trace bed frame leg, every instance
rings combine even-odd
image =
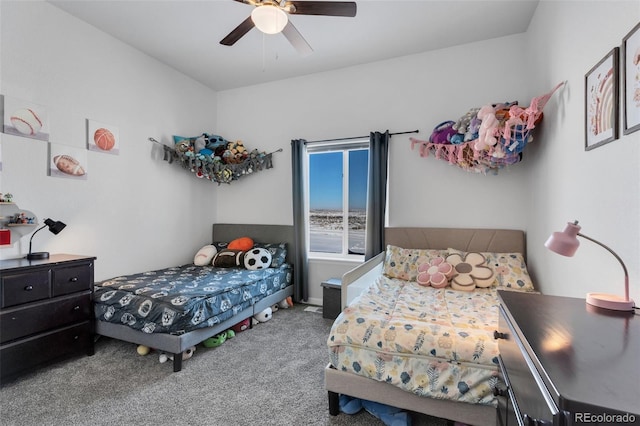
[[[339,400],[339,394],[331,391],[328,391],[328,393],[329,411],[330,415],[335,416],[339,414],[340,413]]]
[[[178,354],[174,354],[173,359],[173,371],[176,372],[180,372],[182,368],[183,354],[182,352]]]

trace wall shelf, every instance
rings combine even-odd
[[[37,216],[32,212],[28,210],[22,209],[14,202],[0,202],[0,229],[8,229],[10,233],[10,242],[7,244],[0,244],[0,247],[6,247],[12,245],[26,235],[30,234],[39,224]],[[11,223],[16,217],[22,215],[27,218],[33,218],[33,223]]]

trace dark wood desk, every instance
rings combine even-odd
[[[511,425],[640,424],[640,317],[632,312],[611,311],[587,305],[583,299],[504,291],[498,291],[501,302],[499,332],[500,365],[508,390],[508,405],[499,415],[503,424]]]

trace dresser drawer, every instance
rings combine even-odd
[[[0,346],[0,375],[3,379],[32,370],[36,366],[67,356],[73,353],[91,353],[93,346],[93,336],[91,328],[91,323],[88,321],[83,323],[63,328],[41,335]]]
[[[39,300],[49,298],[51,294],[50,279],[50,270],[46,269],[19,274],[14,274],[3,277],[1,281],[2,289],[2,298],[1,307],[3,308]]]
[[[16,307],[3,310],[0,314],[0,344],[66,325],[85,321],[91,319],[91,294],[88,290],[82,294],[69,296],[35,303],[27,307]]]
[[[500,336],[499,345],[499,363],[503,378],[508,387],[511,408],[517,418],[526,425],[535,422],[542,424],[555,424],[559,411],[543,381],[540,377],[533,362],[528,356],[526,350],[501,306],[500,310],[499,327]]]
[[[61,268],[57,268],[53,270],[53,297],[91,289],[92,279],[92,271],[91,264],[87,264],[77,266]]]

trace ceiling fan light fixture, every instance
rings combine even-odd
[[[288,23],[288,18],[286,13],[278,7],[270,5],[265,5],[261,6],[255,7],[251,14],[251,18],[256,27],[262,32],[268,34],[276,34],[281,32]]]

